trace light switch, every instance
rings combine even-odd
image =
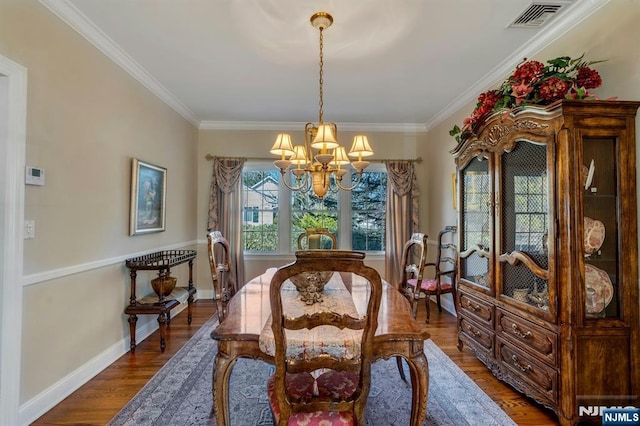
[[[27,239],[31,239],[35,238],[35,221],[33,220],[26,220],[25,223],[25,234],[24,238]]]

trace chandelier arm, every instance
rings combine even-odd
[[[340,189],[337,183],[337,176],[335,180],[334,178],[334,183],[332,184],[330,179],[329,183],[328,190],[333,193],[338,193]]]
[[[295,191],[307,192],[309,190],[308,179],[308,173],[304,173],[302,178],[296,178],[296,182],[301,182],[299,186],[291,186],[287,181],[286,177],[287,171],[285,170],[280,170],[281,175],[282,177],[282,181],[286,187],[290,190]],[[290,176],[294,174],[290,172]]]
[[[357,180],[351,187],[347,187],[340,184],[340,180],[336,179],[336,183],[338,187],[339,188],[346,191],[350,191],[354,189],[361,183],[362,177],[362,171],[356,173],[358,177]]]

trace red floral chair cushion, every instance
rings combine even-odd
[[[421,284],[421,289],[424,291],[436,291],[436,287],[437,281],[434,279],[424,279]],[[442,290],[449,289],[452,287],[451,282],[442,282],[441,280],[440,286]],[[417,284],[417,280],[408,280],[408,284],[413,287]]]
[[[321,375],[316,379],[319,396],[327,396],[333,399],[345,399],[352,395],[356,390],[359,380],[359,375],[354,372],[329,370]]]
[[[327,396],[337,399],[344,399],[355,392],[358,382],[358,374],[350,372],[340,372],[329,370],[319,376],[315,381],[309,373],[290,374],[286,376],[285,382],[288,393],[291,399],[309,399],[314,395]],[[288,422],[288,426],[348,426],[355,425],[353,413],[349,411],[341,412],[317,411],[308,413],[293,413]],[[279,407],[275,393],[275,374],[268,379],[267,387],[269,401],[276,422],[278,422],[280,415]]]

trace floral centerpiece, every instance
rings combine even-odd
[[[470,117],[465,119],[461,129],[457,124],[449,133],[459,143],[463,135],[471,132],[474,125],[490,114],[500,110],[529,105],[547,105],[562,99],[598,99],[587,90],[597,88],[602,84],[602,80],[598,72],[589,66],[604,61],[584,61],[584,54],[575,59],[566,56],[560,57],[547,61],[547,65],[534,60],[524,60],[506,80],[496,89],[487,91],[479,95],[477,105]]]

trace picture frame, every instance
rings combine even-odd
[[[132,162],[131,197],[130,212],[130,236],[165,231],[166,211],[166,197],[167,169],[141,160],[133,157]]]

